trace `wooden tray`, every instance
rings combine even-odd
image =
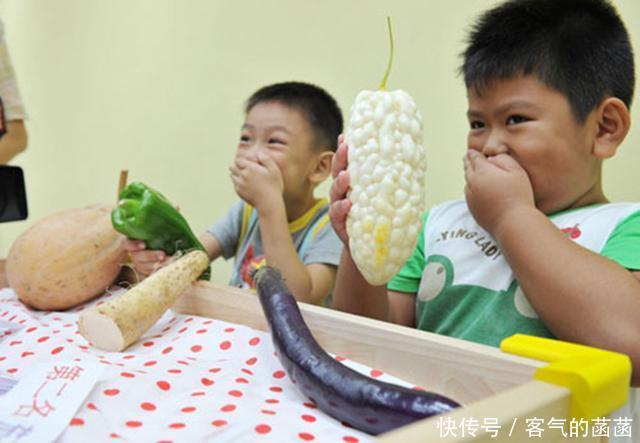
[[[547,363],[503,353],[499,349],[306,304],[300,303],[302,313],[314,336],[325,350],[378,369],[422,387],[454,398],[466,406],[453,413],[423,420],[379,436],[377,441],[402,443],[440,441],[454,442],[479,441],[530,441],[525,419],[537,417],[547,422],[552,418],[569,420],[571,393],[568,389],[532,379],[534,371]],[[179,299],[173,309],[177,312],[214,318],[266,331],[267,327],[257,296],[246,291],[205,282],[197,282]],[[459,425],[462,419],[474,418],[482,425],[485,419],[496,420],[501,427],[496,439],[485,429],[479,428],[475,436],[461,435],[462,427],[458,427],[455,437],[449,434],[440,425],[449,418]],[[560,432],[545,430],[540,441],[565,441]],[[588,436],[580,441],[606,442],[607,438]]]
[[[432,391],[447,395],[465,405],[452,413],[423,420],[379,436],[376,441],[405,443],[438,441],[455,442],[531,442],[525,420],[534,417],[548,422],[551,418],[569,421],[572,395],[569,389],[532,379],[534,372],[548,363],[504,353],[499,349],[306,304],[299,303],[302,313],[314,336],[325,350],[380,370]],[[267,331],[267,325],[257,297],[246,291],[207,282],[198,282],[190,287],[172,309],[177,312],[214,318]],[[496,438],[491,433],[479,428],[475,436],[463,435],[459,426],[455,436],[446,433],[440,425],[447,419],[458,425],[471,417],[482,424],[485,419],[492,419],[500,428]],[[567,442],[559,432],[551,433],[545,430],[542,438],[536,440],[547,442]],[[0,287],[6,287],[5,260],[0,259]],[[608,438],[588,436],[579,440],[606,443]]]

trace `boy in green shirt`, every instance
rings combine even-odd
[[[358,271],[349,253],[345,221],[351,204],[348,200],[347,147],[341,139],[333,166],[332,204],[330,213],[335,230],[345,245],[337,275],[333,306],[338,309],[496,346],[505,338],[517,332],[553,337],[629,354],[634,368],[632,384],[640,385],[640,204],[609,203],[602,190],[602,161],[613,156],[630,129],[629,109],[634,91],[634,60],[628,34],[615,9],[605,0],[511,0],[484,13],[472,29],[462,68],[468,95],[469,145],[463,161],[466,181],[465,201],[447,202],[431,209],[425,216],[423,230],[412,258],[387,286],[371,287]]]

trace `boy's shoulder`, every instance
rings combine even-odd
[[[596,204],[562,210],[547,216],[550,218],[558,217],[565,214],[578,213],[601,215],[611,215],[626,211],[630,214],[636,211],[640,211],[640,202],[607,202],[609,203]],[[465,199],[458,200],[451,200],[436,204],[427,210],[428,216],[436,215],[459,214],[471,214]]]
[[[595,204],[562,210],[547,216],[551,219],[556,219],[575,214],[584,217],[613,217],[626,214],[630,215],[640,210],[640,202],[609,202],[607,203]]]
[[[578,224],[588,223],[594,226],[604,225],[609,226],[615,226],[630,217],[640,217],[640,202],[615,202],[611,203],[597,204],[563,210],[546,216],[557,226],[563,226],[569,223]],[[447,226],[464,225],[477,225],[464,199],[446,201],[435,205],[425,213],[425,229],[429,229],[435,226],[442,228]]]

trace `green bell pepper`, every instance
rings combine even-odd
[[[145,241],[148,250],[162,250],[169,255],[173,255],[177,252],[182,252],[197,249],[207,251],[192,231],[186,220],[171,203],[167,198],[157,191],[140,182],[133,182],[124,188],[120,194],[118,204],[112,211],[111,216],[112,224],[115,230],[130,238]],[[206,280],[210,279],[210,267],[198,278]]]

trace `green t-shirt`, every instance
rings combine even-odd
[[[437,206],[424,215],[423,228],[413,254],[401,270],[388,285],[388,289],[401,292],[416,293],[416,327],[420,329],[495,346],[499,345],[502,340],[516,333],[554,337],[532,307],[496,243],[473,219],[464,201],[456,201]],[[627,269],[640,270],[640,204],[606,204],[586,207],[555,214],[548,218],[577,243],[617,262]]]

